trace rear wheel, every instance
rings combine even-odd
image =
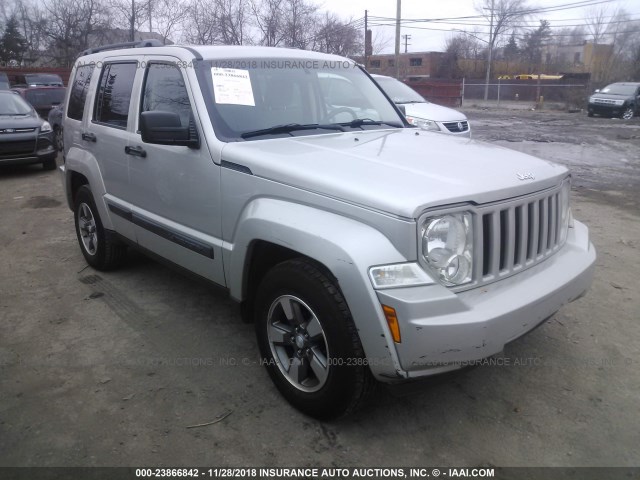
[[[124,257],[127,247],[106,235],[95,204],[92,193],[88,186],[84,185],[78,189],[75,198],[74,213],[76,232],[80,247],[88,264],[99,270],[107,270],[112,269],[119,265]]]
[[[373,388],[375,381],[370,373],[354,323],[344,298],[333,280],[315,265],[307,260],[300,259],[282,262],[268,272],[259,287],[256,302],[256,332],[263,362],[276,386],[284,397],[295,407],[306,414],[321,419],[330,419],[350,413],[357,409]]]
[[[634,107],[632,106],[628,106],[627,108],[626,106],[621,115],[621,116],[623,119],[628,120],[632,119],[634,115]]]

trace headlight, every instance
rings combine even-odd
[[[440,280],[444,284],[448,286],[457,286],[473,281],[473,226],[472,215],[470,211],[427,218],[421,228],[422,254],[427,264]]]
[[[369,274],[374,288],[379,289],[403,287],[415,286],[433,284],[434,282],[417,263],[405,263],[399,264],[377,266],[369,268]]]
[[[424,130],[436,131],[440,131],[439,127],[435,121],[418,118],[407,116],[407,121],[411,124],[416,126]]]
[[[40,133],[47,133],[52,131],[52,128],[49,122],[44,120],[40,128]]]
[[[567,178],[563,183],[559,196],[560,210],[561,219],[560,217],[560,232],[559,241],[560,245],[564,244],[567,238],[568,228],[573,225],[571,221],[572,217],[572,214],[570,206],[570,179]]]
[[[625,102],[625,100],[615,100],[614,103],[617,106],[622,106]]]

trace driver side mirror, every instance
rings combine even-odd
[[[600,89],[595,89],[594,93],[599,93],[600,91]]]
[[[200,147],[200,141],[195,132],[195,138],[191,138],[191,128],[182,126],[180,117],[177,113],[162,111],[147,111],[140,114],[140,130],[143,143],[166,145],[185,146],[196,149]]]

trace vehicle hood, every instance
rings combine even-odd
[[[405,128],[391,130],[330,134],[262,140],[227,144],[222,151],[222,160],[248,167],[254,175],[372,209],[406,218],[417,218],[426,208],[465,202],[480,204],[506,199],[542,190],[557,185],[567,174],[566,168],[519,152],[472,140]],[[518,175],[531,174],[535,179],[519,180]]]
[[[8,116],[4,115],[0,115],[0,130],[9,129],[26,128],[30,128],[41,127],[42,121],[37,115],[33,114],[29,114],[27,115],[14,115]]]
[[[467,117],[462,113],[450,108],[431,103],[409,103],[404,104],[406,115],[424,119],[442,122],[457,121],[462,121],[467,120]]]

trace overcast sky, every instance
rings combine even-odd
[[[591,6],[571,8],[575,5],[568,4],[585,3],[578,0],[530,0],[529,4],[535,7],[549,8],[559,6],[566,9],[535,14],[532,18],[531,25],[537,24],[539,19],[548,19],[552,26],[569,25],[577,25],[595,9],[606,8],[609,15],[622,8],[632,14],[632,18],[640,19],[640,0],[590,0]],[[460,17],[479,15],[473,4],[480,4],[482,0],[402,0],[402,19],[425,19]],[[396,17],[396,0],[323,0],[320,4],[324,10],[334,12],[345,18],[351,17],[355,20],[363,18],[366,9],[372,17]],[[447,36],[451,36],[450,31],[431,31],[418,28],[403,28],[401,33],[411,35],[408,51],[443,51]],[[372,27],[373,30],[380,29],[382,34],[390,40],[386,52],[394,52],[395,26]],[[470,30],[475,27],[446,24],[419,23],[412,26],[448,30],[458,28]],[[475,20],[466,20],[468,22],[483,23]],[[400,51],[405,51],[403,43]]]

